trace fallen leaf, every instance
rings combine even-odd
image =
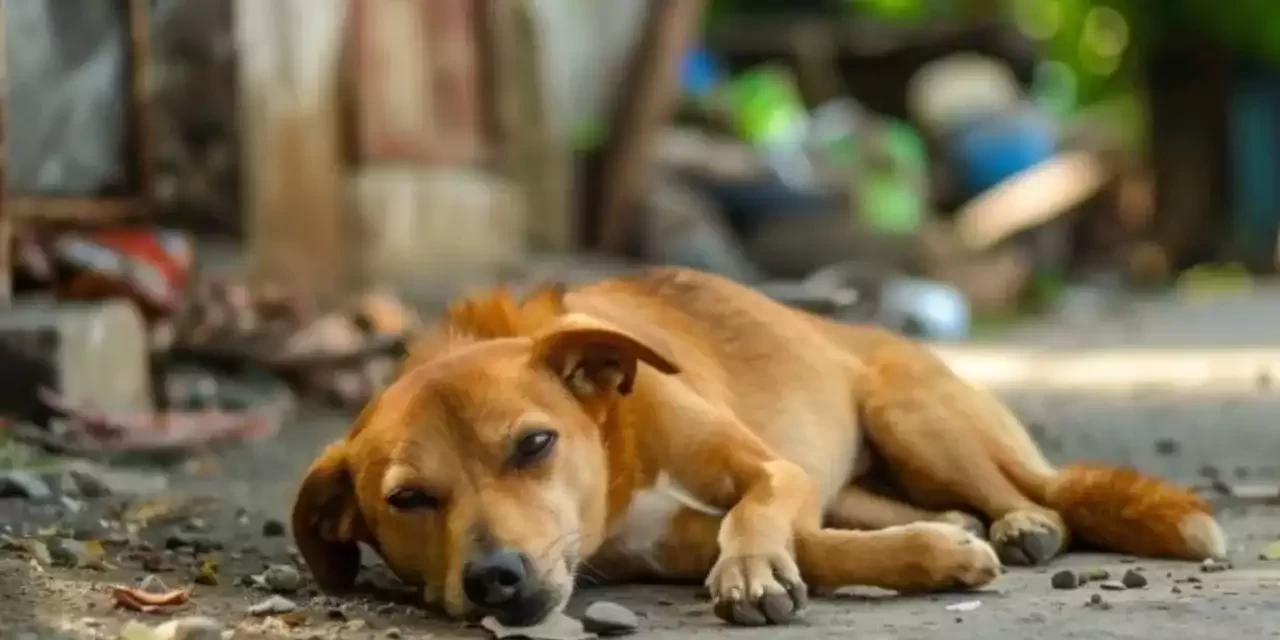
[[[194,579],[196,583],[208,586],[216,586],[220,582],[218,573],[219,569],[217,558],[213,556],[206,556],[201,563],[197,574]]]
[[[288,626],[292,628],[302,626],[308,623],[308,612],[300,610],[280,615],[277,617]]]
[[[169,606],[176,606],[186,603],[189,598],[189,592],[185,589],[178,589],[159,594],[150,593],[137,588],[120,585],[112,587],[116,606],[146,613],[153,612]]]

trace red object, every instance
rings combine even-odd
[[[134,300],[149,320],[170,315],[179,308],[192,271],[194,246],[189,236],[178,231],[145,229],[139,230],[122,229],[94,232],[75,232],[54,237],[50,252],[54,261],[63,269],[72,272],[58,284],[60,298],[84,300],[122,296]]]

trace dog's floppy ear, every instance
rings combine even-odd
[[[651,338],[642,339],[604,321],[586,315],[574,313],[561,316],[547,329],[536,336],[533,354],[534,361],[548,368],[562,379],[573,393],[581,398],[599,397],[603,394],[629,394],[633,387],[639,363],[642,362],[665,374],[675,374],[681,372],[657,341]]]
[[[294,504],[291,521],[294,538],[298,548],[320,587],[327,591],[340,591],[353,586],[360,567],[360,552],[358,543],[369,539],[367,528],[356,501],[353,482],[344,452],[345,441],[330,445],[312,465],[303,481]]]

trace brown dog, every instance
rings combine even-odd
[[[1115,552],[1196,560],[1224,555],[1224,535],[1201,501],[1187,493],[1130,471],[1081,466],[1058,469],[1046,461],[1016,418],[992,396],[957,378],[927,350],[881,330],[840,325],[781,306],[752,290],[715,276],[679,269],[660,269],[564,292],[552,287],[518,304],[503,290],[457,303],[439,328],[416,345],[401,377],[369,404],[345,439],[330,446],[309,470],[297,498],[291,525],[299,547],[320,585],[332,591],[352,585],[359,567],[358,543],[368,544],[404,581],[424,586],[425,597],[455,616],[489,614],[510,625],[533,624],[566,604],[580,572],[603,580],[706,580],[720,617],[741,624],[784,623],[804,607],[807,589],[867,585],[902,591],[976,587],[994,580],[1003,564],[1044,564],[1066,548],[1070,537]],[[987,521],[991,544],[979,538]]]

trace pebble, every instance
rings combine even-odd
[[[385,630],[383,634],[385,638],[392,639],[397,639],[402,638],[402,633],[400,629],[392,627]]]
[[[1128,570],[1123,574],[1121,582],[1125,588],[1132,589],[1138,589],[1148,586],[1148,579],[1140,572],[1133,570]]]
[[[1053,574],[1050,581],[1051,585],[1054,589],[1065,590],[1071,590],[1075,589],[1084,581],[1082,577],[1070,570],[1062,570]]]
[[[167,593],[169,590],[168,586],[157,576],[153,574],[149,574],[140,581],[139,586],[141,590],[149,593],[158,594]]]
[[[55,538],[48,541],[48,549],[55,566],[74,568],[86,566],[97,560],[89,550],[85,543],[75,540],[60,538]]]
[[[1104,590],[1115,591],[1121,591],[1127,588],[1124,582],[1109,580],[1100,583],[1099,587]]]
[[[247,611],[250,615],[259,616],[263,616],[290,613],[299,609],[298,605],[293,601],[278,595],[275,595],[249,607]]]
[[[1227,560],[1222,560],[1209,558],[1203,561],[1200,567],[1201,572],[1206,573],[1214,573],[1227,571],[1232,568],[1231,562]]]
[[[296,591],[302,586],[302,580],[300,574],[294,567],[287,565],[272,565],[261,576],[262,583],[270,590],[281,593],[291,593]]]
[[[496,640],[502,640],[524,638],[531,640],[586,640],[596,636],[587,632],[581,622],[562,614],[557,614],[549,617],[540,624],[528,627],[506,627],[492,617],[486,617],[481,622],[481,626],[487,630]]]
[[[1091,595],[1090,599],[1087,606],[1103,610],[1107,610],[1111,609],[1111,604],[1105,601],[1100,594],[1095,593]]]
[[[628,608],[610,601],[597,601],[588,606],[585,610],[581,621],[586,631],[604,636],[619,635],[634,633],[638,626],[638,620],[636,614]]]
[[[262,535],[265,537],[279,537],[285,535],[285,526],[281,521],[274,519],[267,519],[262,526]]]
[[[48,485],[36,474],[19,469],[0,471],[0,498],[9,497],[23,498],[34,501],[44,501],[52,498],[53,494]]]

